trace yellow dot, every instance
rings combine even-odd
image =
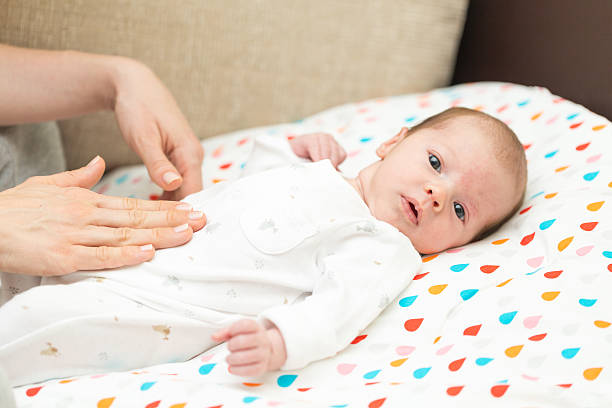
[[[432,294],[436,295],[442,292],[448,285],[446,284],[441,284],[443,285],[438,285],[432,286],[429,288],[429,292]]]
[[[506,239],[502,239],[498,240],[492,242],[493,245],[500,245],[508,241],[509,240],[507,237]]]
[[[508,357],[513,358],[517,356],[521,351],[523,347],[523,345],[516,345],[518,346],[513,346],[506,349],[505,352],[505,353]]]
[[[597,327],[602,328],[606,328],[610,326],[611,324],[610,322],[599,320],[594,321],[594,323]]]
[[[110,397],[112,398],[106,398],[99,401],[98,400],[97,408],[109,408],[112,404],[114,401],[115,397]]]
[[[556,193],[548,193],[550,194],[546,194],[544,197],[547,199],[549,199],[554,197],[558,194]]]
[[[398,367],[402,365],[407,359],[408,358],[403,358],[401,359],[395,360],[390,363],[390,365],[394,367]]]
[[[603,205],[606,202],[604,201],[600,201],[598,202],[594,202],[587,205],[587,209],[594,212],[594,211],[598,211]],[[612,184],[611,182],[610,184]]]
[[[560,293],[559,291],[553,291],[551,292],[544,292],[541,296],[543,300],[547,301],[551,301],[555,299]]]
[[[504,286],[512,280],[514,278],[511,278],[507,280],[495,286],[499,287],[503,287]]]
[[[592,368],[586,369],[583,373],[584,378],[587,380],[592,381],[596,379],[599,375],[601,372],[603,368],[599,367],[595,367],[597,368]]]
[[[437,254],[433,255],[427,256],[423,258],[422,257],[422,262],[428,262],[434,259],[439,255]]]
[[[567,248],[572,241],[573,240],[573,236],[564,239],[559,242],[558,246],[558,250],[561,251],[562,251]]]

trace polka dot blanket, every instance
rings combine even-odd
[[[486,112],[503,120],[518,134],[528,157],[529,180],[525,199],[520,211],[496,233],[482,241],[422,258],[423,268],[407,289],[341,353],[297,371],[269,373],[259,378],[242,378],[228,374],[223,344],[187,362],[168,364],[131,371],[56,380],[14,389],[19,407],[175,408],[190,407],[558,407],[612,407],[612,159],[612,126],[608,120],[541,88],[502,83],[472,83],[416,94],[371,100],[337,107],[297,122],[236,132],[204,141],[206,153],[203,171],[206,185],[239,177],[254,138],[263,134],[277,134],[279,139],[311,131],[331,132],[348,151],[348,160],[339,168],[350,176],[375,159],[375,147],[401,129],[451,106],[464,106]],[[107,175],[96,191],[113,195],[153,198],[159,193],[142,166],[119,169]]]

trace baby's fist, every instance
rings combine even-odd
[[[227,341],[227,347],[230,352],[226,360],[229,366],[229,372],[236,375],[245,376],[256,376],[279,368],[284,364],[286,357],[284,342],[278,329],[274,327],[267,329],[257,322],[250,319],[242,319],[225,328],[218,331],[211,336],[214,341]]]
[[[346,152],[334,138],[330,134],[324,133],[312,133],[298,136],[288,141],[295,154],[300,157],[309,159],[315,162],[320,160],[329,159],[334,167],[336,167],[345,160],[347,156]]]

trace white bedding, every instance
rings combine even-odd
[[[546,89],[499,83],[475,83],[440,89],[425,93],[373,100],[337,107],[298,122],[237,132],[205,141],[206,156],[203,169],[206,187],[217,181],[238,177],[252,140],[260,134],[274,134],[281,138],[309,131],[324,131],[334,134],[350,155],[340,169],[351,175],[374,159],[376,146],[404,126],[415,124],[432,114],[455,105],[481,109],[507,122],[523,141],[529,163],[529,182],[522,211],[486,240],[424,258],[423,272],[344,352],[299,371],[269,373],[263,377],[247,379],[228,374],[223,345],[187,362],[162,365],[135,371],[51,381],[15,389],[15,396],[19,407],[165,407],[367,407],[429,406],[434,407],[601,407],[612,406],[612,160],[612,127],[609,121],[576,104],[550,94]],[[159,193],[141,166],[118,169],[105,177],[95,190],[109,194],[149,198]]]

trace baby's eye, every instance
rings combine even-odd
[[[430,153],[429,156],[429,162],[432,167],[435,170],[439,172],[440,170],[441,164],[439,159],[434,155]]]
[[[464,221],[465,217],[465,211],[462,205],[457,203],[454,203],[454,209],[457,216],[461,221]]]

